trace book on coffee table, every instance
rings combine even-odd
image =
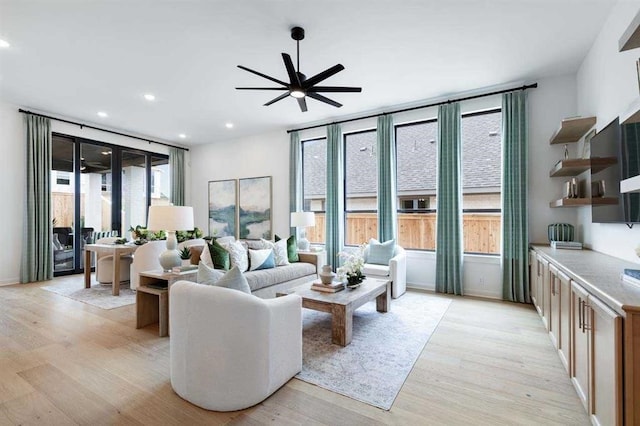
[[[340,282],[334,282],[330,284],[325,285],[320,282],[315,282],[311,285],[311,289],[314,290],[322,292],[330,293],[334,293],[339,291],[344,290],[344,284]]]

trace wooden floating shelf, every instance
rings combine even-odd
[[[564,198],[556,200],[550,202],[549,206],[552,208],[565,207],[575,207],[593,205],[614,205],[618,204],[618,199],[611,197],[605,197],[603,198]]]
[[[640,123],[640,97],[638,97],[631,104],[624,113],[620,115],[620,124],[625,124]]]
[[[640,14],[639,12],[631,22],[619,40],[619,50],[620,52],[640,47]]]
[[[615,157],[601,157],[603,158],[581,159],[570,159],[559,161],[550,172],[549,177],[557,177],[576,176],[590,169],[591,169],[594,174],[616,164],[617,160]]]
[[[562,120],[560,128],[554,133],[550,140],[550,144],[560,144],[577,142],[583,136],[596,124],[596,117],[578,117],[576,118],[569,118]]]

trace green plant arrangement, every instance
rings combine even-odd
[[[203,233],[199,228],[195,227],[193,230],[187,231],[176,231],[176,238],[179,243],[187,240],[194,239],[202,238],[203,237]]]
[[[180,251],[180,257],[181,259],[186,260],[190,259],[191,255],[191,251],[189,247],[183,247]]]
[[[125,244],[129,241],[125,238],[119,238],[115,240],[114,243],[115,244],[120,245]]]

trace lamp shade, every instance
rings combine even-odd
[[[291,212],[291,227],[308,227],[315,226],[315,214],[312,212]]]
[[[184,231],[194,229],[194,221],[193,208],[190,206],[182,206],[162,205],[160,206],[150,206],[147,225],[147,229],[154,231]]]

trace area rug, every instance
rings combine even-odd
[[[351,344],[343,347],[331,343],[331,315],[303,308],[303,369],[296,377],[301,380],[380,408],[389,410],[417,359],[451,303],[448,299],[421,293],[409,292],[398,299],[392,299],[390,312],[384,313],[377,312],[375,302],[370,302],[355,311],[353,319],[353,335]]]
[[[105,310],[117,308],[128,305],[134,304],[136,300],[135,292],[129,288],[128,284],[121,283],[119,296],[112,296],[112,285],[102,285],[98,283],[93,283],[91,288],[84,288],[84,282],[81,283],[77,280],[62,281],[53,285],[40,287],[43,289]]]

